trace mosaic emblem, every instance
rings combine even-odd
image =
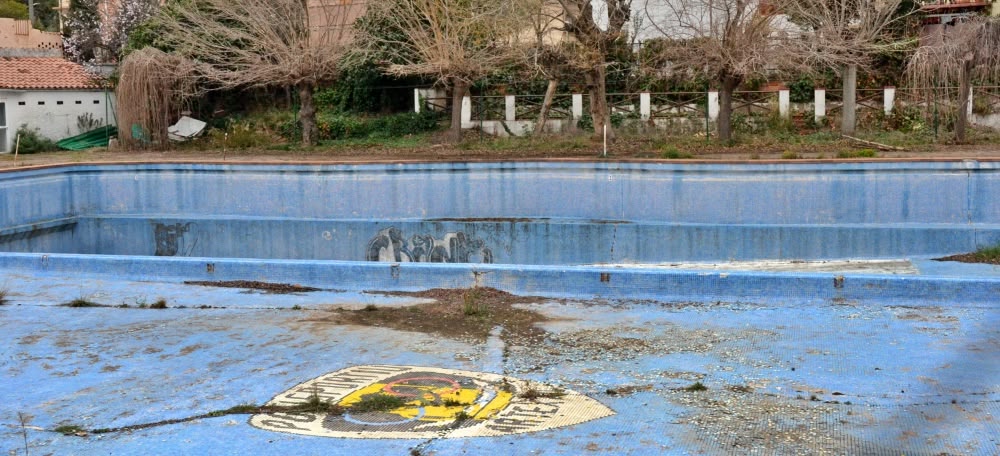
[[[267,405],[292,406],[316,397],[342,407],[343,414],[311,413],[285,413],[259,414],[251,417],[250,424],[260,429],[306,435],[348,438],[411,438],[496,436],[531,432],[577,424],[612,415],[613,411],[593,399],[569,390],[557,389],[541,383],[510,378],[495,374],[425,367],[371,365],[352,367],[324,375],[296,386],[272,399]],[[391,398],[393,408],[375,411],[358,411],[357,405],[367,400]]]

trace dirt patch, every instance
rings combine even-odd
[[[191,285],[230,288],[238,288],[252,290],[257,290],[275,294],[289,294],[293,293],[321,291],[321,289],[292,284],[274,283],[238,280],[239,281],[185,281],[184,284]]]
[[[232,150],[109,151],[96,148],[78,152],[60,151],[19,156],[15,162],[13,154],[0,158],[0,168],[18,168],[62,164],[128,162],[226,162],[231,163],[268,162],[272,163],[321,162],[353,163],[415,161],[494,161],[559,159],[557,160],[616,161],[660,160],[664,155],[660,148],[661,141],[674,142],[674,138],[658,138],[653,135],[620,135],[617,140],[609,145],[609,158],[599,158],[602,148],[601,142],[564,137],[559,135],[518,142],[492,140],[486,135],[481,142],[475,132],[466,132],[466,141],[458,145],[433,143],[413,147],[365,146],[357,145],[322,147],[291,151],[262,149]],[[688,140],[676,146],[692,158],[674,162],[749,160],[755,162],[778,160],[789,162],[835,158],[841,152],[857,151],[861,146],[845,140],[823,143],[790,143],[773,140],[763,142],[753,141],[725,147],[714,143]],[[906,151],[879,152],[879,160],[1000,159],[1000,146],[986,143],[970,145],[929,144],[909,147]],[[795,156],[801,159],[782,160],[786,156]]]
[[[307,320],[343,324],[384,327],[400,330],[427,333],[464,341],[485,342],[492,328],[501,325],[504,329],[502,336],[505,340],[516,340],[521,344],[529,344],[534,340],[540,340],[546,332],[535,324],[549,320],[538,312],[514,306],[520,304],[534,304],[546,298],[516,296],[493,288],[474,288],[470,289],[435,289],[412,293],[386,293],[390,295],[432,299],[436,302],[405,307],[378,307],[373,305],[356,310],[335,309],[331,316]]]
[[[19,344],[22,345],[33,345],[42,339],[42,335],[29,335],[21,338]]]
[[[936,261],[945,261],[969,263],[1000,265],[1000,258],[994,257],[988,257],[975,252],[970,253],[960,254],[941,258],[933,259]]]

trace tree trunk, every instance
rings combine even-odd
[[[603,64],[599,64],[592,70],[588,72],[588,78],[590,98],[590,111],[593,122],[594,132],[594,137],[601,140],[604,136],[604,128],[607,127],[607,138],[609,142],[615,139],[614,131],[610,122],[610,112],[607,99],[606,86],[606,76]]]
[[[298,89],[299,89],[300,107],[299,116],[302,129],[302,143],[306,146],[314,146],[318,139],[316,117],[316,111],[313,99],[313,86],[309,83],[300,83]]]
[[[857,65],[852,64],[845,67],[843,72],[842,87],[842,107],[841,130],[842,134],[849,135],[853,135],[856,127],[856,111]]]
[[[724,143],[730,143],[732,140],[732,98],[735,90],[741,82],[741,78],[730,76],[723,76],[720,91],[720,106],[717,126],[720,141]]]
[[[955,134],[957,143],[966,143],[966,130],[968,123],[968,116],[971,88],[972,60],[965,60],[962,65],[960,78],[958,110],[955,125]]]
[[[459,78],[453,78],[452,83],[452,101],[451,124],[449,132],[449,140],[453,143],[457,143],[461,142],[462,126],[462,106],[463,100],[468,90],[469,84]]]
[[[553,100],[558,84],[558,79],[550,79],[547,88],[543,102],[539,112],[539,116],[534,129],[534,134],[540,134],[544,132],[548,118],[548,116]]]

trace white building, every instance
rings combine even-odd
[[[37,129],[41,135],[56,141],[105,125],[115,125],[113,92],[104,89],[81,65],[56,57],[0,57],[0,153],[10,153],[14,151],[17,130],[24,124],[31,129]]]

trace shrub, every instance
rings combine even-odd
[[[23,20],[28,18],[28,9],[25,4],[19,3],[14,0],[0,0],[0,18],[10,18]]]
[[[18,153],[23,154],[29,154],[41,152],[55,151],[60,149],[55,142],[43,136],[37,128],[33,129],[29,128],[26,124],[22,124],[15,134],[20,136],[18,147]]]
[[[837,157],[842,159],[853,158],[874,158],[878,156],[878,152],[873,149],[863,149],[855,151],[843,151],[838,153]]]
[[[880,112],[883,128],[890,130],[896,130],[904,132],[917,132],[926,129],[926,124],[923,113],[919,108],[910,106],[896,106],[888,116]]]
[[[370,138],[383,139],[403,136],[437,130],[441,114],[434,111],[426,110],[419,113],[404,113],[375,117],[365,117],[343,114],[320,114],[317,119],[317,127],[319,140],[336,140],[356,138]],[[298,140],[301,136],[301,127],[298,121],[294,119],[288,119],[278,125],[277,131],[283,137],[289,140]]]
[[[266,146],[272,142],[272,137],[249,121],[233,122],[228,126],[223,129],[213,129],[208,134],[207,140],[211,148],[245,149]]]

